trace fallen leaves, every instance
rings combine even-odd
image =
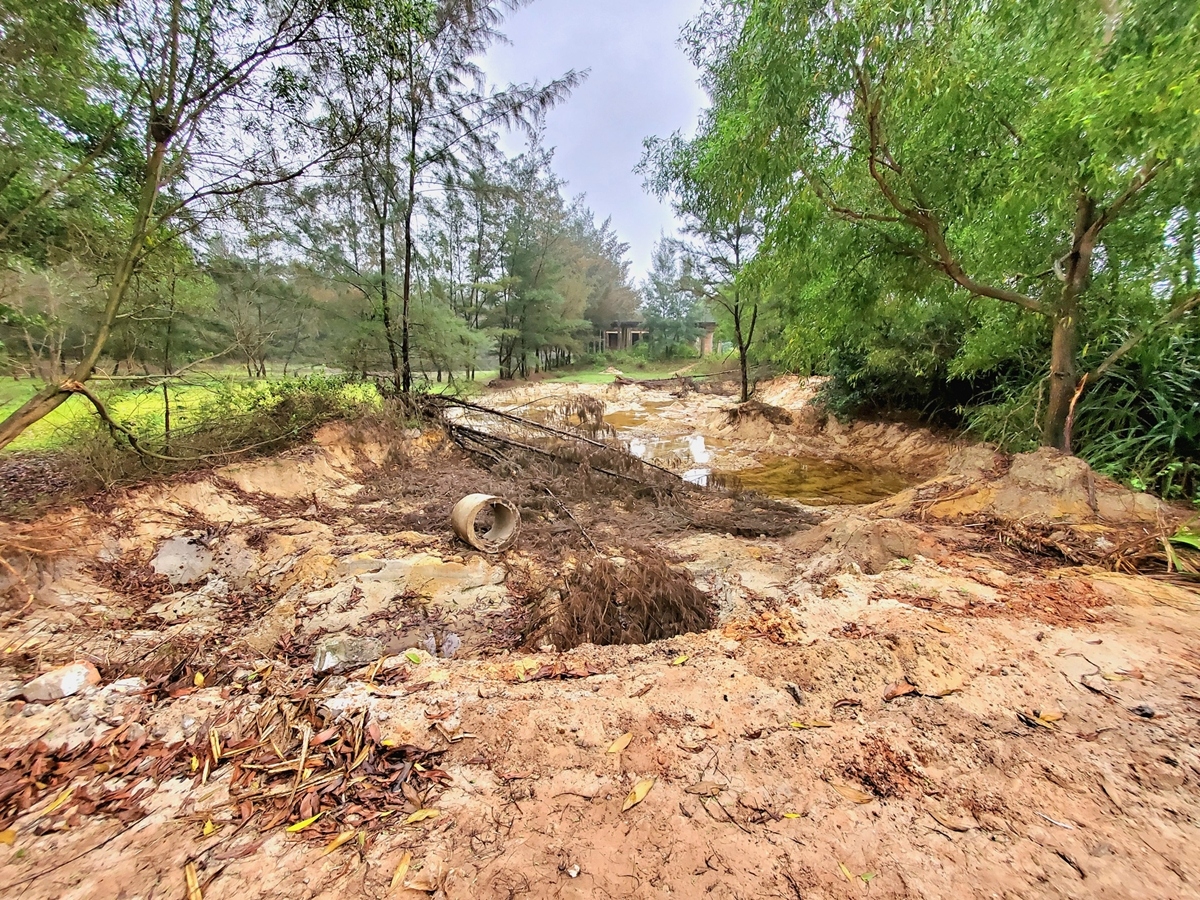
[[[320,812],[308,818],[295,823],[287,827],[287,832],[292,833],[297,833],[307,828],[315,823],[322,817],[323,812]]]
[[[1057,730],[1057,723],[1066,716],[1063,712],[1055,710],[1017,710],[1017,718],[1027,726],[1035,728],[1040,727],[1049,730]]]
[[[645,798],[655,783],[655,779],[651,778],[638,782],[625,799],[621,811],[624,812],[641,803]]]
[[[408,816],[405,820],[403,824],[408,825],[435,818],[440,814],[440,810],[429,808],[419,809]]]
[[[688,654],[681,654],[672,661],[671,666],[681,666],[685,664],[690,658]]]
[[[609,754],[618,754],[625,750],[629,745],[633,736],[631,732],[627,732],[618,737],[608,748],[606,752]]]
[[[831,783],[831,787],[839,794],[843,797],[857,804],[865,804],[875,799],[870,795],[849,785],[838,783]]]
[[[412,856],[412,852],[406,850],[400,859],[395,870],[388,889],[393,891],[402,885],[411,864]]]
[[[703,797],[714,797],[728,788],[727,784],[710,781],[704,781],[693,785],[688,786],[684,789],[686,793]]]
[[[343,832],[338,835],[331,841],[326,846],[322,852],[322,856],[329,855],[353,840],[358,836],[357,830]]]
[[[15,829],[10,828],[0,832],[0,845],[12,846],[16,842],[17,833]]]
[[[184,867],[185,882],[187,890],[187,900],[203,900],[202,893],[195,863],[189,861]]]
[[[816,728],[833,728],[833,722],[822,720],[813,720],[811,721],[791,721],[788,726],[794,729],[801,730]]]
[[[966,833],[978,827],[975,823],[961,818],[950,816],[936,809],[928,809],[927,811],[930,816],[942,826],[952,831],[960,833]]]
[[[906,680],[901,680],[890,685],[885,691],[883,699],[889,702],[900,697],[912,694],[917,692],[917,687]]]

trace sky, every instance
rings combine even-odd
[[[648,270],[653,246],[662,232],[673,233],[677,223],[669,205],[644,191],[642,177],[632,171],[641,158],[643,138],[651,135],[666,136],[679,129],[690,136],[707,98],[696,83],[698,74],[676,44],[681,26],[701,9],[702,0],[538,0],[509,16],[502,29],[512,43],[492,49],[482,65],[494,84],[550,80],[571,69],[591,69],[587,81],[547,117],[545,144],[556,148],[554,170],[568,182],[568,195],[587,194],[587,203],[600,220],[611,215],[614,229],[628,243],[633,277],[640,281]],[[502,143],[510,154],[521,151],[524,139],[514,134]]]

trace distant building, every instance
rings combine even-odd
[[[598,342],[604,351],[619,351],[630,350],[651,334],[642,321],[631,321],[615,321],[601,334]]]
[[[631,350],[652,334],[642,320],[613,321],[610,326],[592,339],[589,348],[590,352],[609,352]],[[711,315],[706,314],[702,320],[696,323],[702,333],[696,338],[695,345],[701,356],[712,355],[714,348],[714,337],[718,324],[712,320]]]

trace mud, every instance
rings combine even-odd
[[[774,458],[821,461],[868,475],[881,495],[845,499],[816,527],[774,540],[634,523],[639,507],[580,497],[530,510],[521,546],[494,558],[469,551],[450,533],[447,489],[500,491],[517,483],[471,464],[433,431],[384,445],[330,426],[300,452],[113,496],[109,513],[72,509],[36,524],[58,550],[12,561],[24,575],[0,618],[0,892],[13,898],[182,897],[189,865],[205,898],[430,897],[1179,898],[1200,896],[1195,840],[1200,819],[1200,597],[1187,584],[1105,570],[1104,548],[1154,533],[1187,514],[1103,481],[1076,461],[1045,454],[1009,459],[900,424],[839,425],[810,404],[817,384],[787,378],[765,386],[761,400],[788,411],[790,421],[728,420],[728,397],[591,387],[620,433],[664,442],[654,455],[682,474],[698,466],[686,440],[702,435],[710,469],[751,473]],[[580,522],[607,557],[634,533],[681,566],[713,604],[713,628],[643,645],[582,646],[565,653],[521,628],[529,588],[551,559],[588,558]],[[102,682],[61,700],[28,704],[20,695],[34,676],[75,660],[96,665]],[[384,658],[328,675],[312,671],[321,642],[369,648]],[[561,389],[537,385],[488,399],[514,409]],[[651,782],[641,801],[622,811],[632,790]],[[248,790],[261,783],[283,787],[265,799]],[[627,561],[617,556],[604,577],[617,580]],[[264,758],[282,774],[244,767]]]

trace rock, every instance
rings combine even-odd
[[[178,586],[194,583],[213,570],[214,558],[211,551],[191,538],[176,535],[164,541],[152,561],[152,567],[156,574],[166,576],[172,585]]]
[[[375,638],[361,637],[345,634],[337,634],[324,637],[317,643],[313,666],[315,674],[324,674],[368,664],[383,657],[384,649],[382,642]]]
[[[89,663],[76,663],[71,665],[60,667],[35,678],[24,686],[23,693],[26,700],[32,703],[42,703],[73,696],[85,687],[99,684],[101,677],[95,666]]]

